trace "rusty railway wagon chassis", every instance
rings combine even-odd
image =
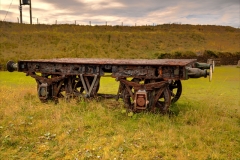
[[[83,96],[87,98],[92,97],[103,96],[108,97],[108,95],[98,94],[98,92],[100,85],[100,78],[103,76],[109,75],[119,81],[119,88],[117,94],[114,96],[117,100],[121,98],[128,109],[135,112],[139,112],[145,110],[155,111],[157,110],[163,113],[167,112],[171,104],[175,102],[180,98],[182,91],[182,87],[181,80],[186,80],[190,78],[208,77],[211,82],[214,64],[198,63],[196,59],[156,59],[152,60],[146,59],[94,59],[72,58],[60,58],[62,59],[19,60],[17,64],[10,60],[7,64],[8,71],[12,72],[16,70],[20,72],[24,72],[28,76],[35,78],[37,85],[37,92],[39,99],[43,102],[50,100],[54,100],[57,104],[59,98],[66,98]]]

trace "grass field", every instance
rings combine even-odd
[[[240,69],[233,66],[223,66],[221,67],[216,67],[212,83],[208,82],[208,79],[202,78],[183,81],[183,93],[179,101],[171,107],[172,114],[163,116],[158,114],[148,113],[141,113],[128,117],[126,113],[122,113],[123,105],[121,101],[117,102],[115,100],[85,101],[80,101],[72,100],[69,104],[62,100],[56,105],[52,102],[45,104],[40,103],[37,96],[35,80],[30,77],[26,77],[23,73],[13,72],[15,73],[0,72],[0,159],[138,159],[193,159],[202,159],[206,160],[215,159],[240,160],[240,151]],[[118,82],[111,78],[102,78],[100,92],[109,93],[117,93]]]
[[[139,58],[143,59],[170,58],[193,58],[202,55],[208,58],[223,58],[240,57],[239,43],[240,35],[240,29],[227,26],[195,25],[166,24],[154,26],[138,26],[134,27],[126,26],[92,26],[70,25],[46,25],[42,24],[34,25],[0,22],[0,70],[6,70],[5,64],[10,60],[16,61],[20,60],[37,59],[64,58],[68,57],[75,58],[129,58],[134,59]],[[232,64],[238,64],[232,62]]]

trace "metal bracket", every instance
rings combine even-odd
[[[89,83],[86,78],[85,81],[82,74],[80,74],[81,81],[83,85],[84,89],[86,92],[86,97],[90,97],[91,95],[92,90],[96,82],[98,83],[97,80],[98,75],[94,75],[94,78],[92,84],[91,83],[90,87],[91,88],[87,87],[87,84],[85,83]],[[89,90],[87,89],[89,88]]]
[[[134,106],[134,110],[141,109],[139,110],[143,110],[147,109],[147,106],[149,103],[147,96],[147,94],[146,90],[139,90],[135,93]]]
[[[41,99],[47,99],[48,97],[48,93],[49,95],[48,90],[48,84],[47,83],[43,83],[39,86],[38,91],[38,97]]]

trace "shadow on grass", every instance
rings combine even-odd
[[[169,115],[170,117],[177,116],[178,116],[180,112],[183,114],[184,114],[188,111],[193,109],[195,110],[199,108],[199,107],[198,103],[194,102],[180,102],[172,104],[169,110]]]

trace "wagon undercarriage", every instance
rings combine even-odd
[[[175,102],[180,98],[182,91],[182,87],[181,80],[186,80],[189,78],[196,78],[210,76],[215,65],[199,63],[194,60],[161,60],[125,60],[103,59],[54,59],[52,60],[30,60],[20,61],[16,64],[11,61],[8,62],[7,67],[9,71],[13,71],[17,69],[20,72],[24,72],[35,79],[37,83],[37,93],[39,98],[42,102],[46,102],[49,100],[54,100],[57,104],[59,98],[65,98],[68,100],[73,97],[82,97],[86,98],[102,96],[107,97],[112,97],[123,100],[125,107],[134,112],[140,112],[146,110],[155,112],[156,111],[163,113],[167,112],[171,104]],[[119,81],[119,87],[116,95],[112,96],[113,95],[97,94],[100,86],[100,79],[107,73],[112,77]],[[211,69],[208,73],[207,69]]]

